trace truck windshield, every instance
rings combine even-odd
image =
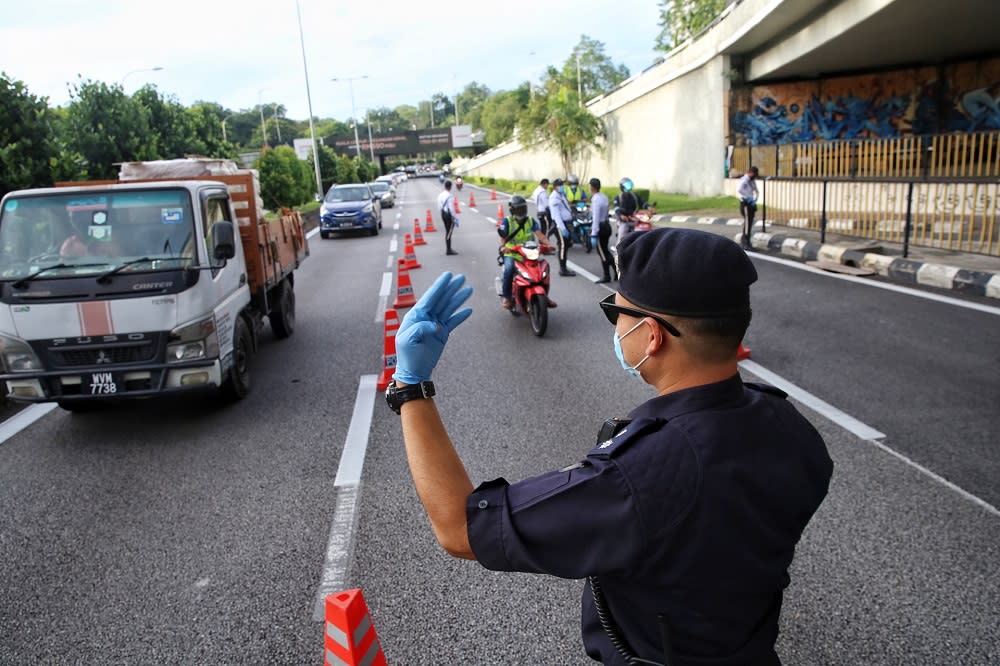
[[[183,189],[155,189],[114,192],[53,194],[7,198],[0,212],[0,280],[18,280],[51,266],[38,279],[83,274],[103,273],[140,258],[150,260],[134,264],[136,270],[158,269],[157,260],[164,260],[171,269],[194,261],[197,257],[192,208],[188,192]]]

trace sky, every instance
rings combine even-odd
[[[659,54],[653,50],[659,16],[658,0],[551,0],[542,3],[526,0],[468,0],[451,4],[421,0],[297,0],[302,22],[301,40],[295,0],[0,0],[0,71],[24,83],[31,94],[48,98],[51,107],[70,102],[69,86],[80,79],[122,84],[128,94],[149,83],[187,107],[197,101],[214,101],[234,111],[254,108],[259,102],[283,104],[289,119],[308,119],[310,94],[314,116],[344,120],[352,116],[351,87],[358,117],[368,108],[414,105],[439,91],[451,96],[473,80],[495,91],[511,89],[527,80],[538,81],[548,65],[562,66],[583,34],[605,43],[605,54],[634,74],[650,66]],[[364,76],[351,82],[330,80]],[[309,86],[303,68],[303,43]]]

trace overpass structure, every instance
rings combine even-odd
[[[1000,131],[1000,0],[737,0],[709,28],[671,51],[663,62],[629,78],[614,91],[588,102],[589,111],[604,119],[608,134],[604,151],[592,154],[576,167],[577,173],[613,182],[628,174],[643,188],[710,196],[730,189],[727,160],[733,148],[761,143],[762,133],[774,144],[815,140],[874,139],[937,132]],[[561,163],[553,152],[525,147],[515,140],[479,155],[458,167],[473,175],[529,180],[560,175]],[[985,152],[1000,151],[1000,145],[991,144]]]

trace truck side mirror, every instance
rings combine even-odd
[[[220,221],[213,224],[211,228],[211,234],[213,241],[213,259],[221,261],[225,261],[235,257],[235,231],[233,223],[229,221]]]

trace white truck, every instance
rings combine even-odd
[[[27,402],[56,402],[69,411],[88,410],[111,399],[135,398],[213,388],[232,398],[243,398],[250,389],[250,369],[266,317],[276,338],[291,336],[295,325],[294,271],[309,254],[300,214],[285,210],[278,219],[264,220],[255,173],[220,161],[180,160],[124,164],[119,181],[89,181],[7,193],[0,203],[0,367],[11,400]]]

